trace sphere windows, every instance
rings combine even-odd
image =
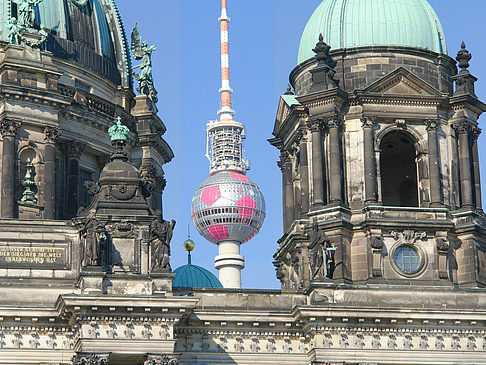
[[[417,273],[422,267],[422,261],[419,253],[417,249],[411,246],[404,245],[396,248],[393,255],[393,259],[398,269],[404,273],[409,275]]]

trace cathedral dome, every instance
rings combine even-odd
[[[324,41],[333,49],[337,49],[367,46],[403,46],[423,49],[446,54],[446,47],[444,35],[439,19],[427,0],[324,0],[315,11],[306,25],[301,39],[298,58],[299,64],[315,56],[313,49],[318,41],[319,34],[323,33]]]
[[[199,266],[189,263],[176,269],[172,272],[176,275],[172,283],[173,287],[184,288],[223,288],[221,282],[209,271]]]
[[[116,84],[127,87],[131,85],[131,77],[129,71],[129,53],[124,28],[116,6],[114,0],[42,0],[35,8],[35,28],[39,29],[44,27],[49,34],[46,43],[45,48],[54,54],[56,58],[75,63],[108,79]],[[8,25],[10,17],[18,18],[17,1],[5,0],[0,0],[0,41],[9,42],[9,34]]]

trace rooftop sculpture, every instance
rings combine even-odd
[[[141,64],[132,68],[134,70],[140,67],[140,74],[134,71],[133,74],[134,78],[139,82],[139,86],[138,90],[140,94],[149,96],[156,104],[158,100],[157,91],[154,86],[152,71],[152,52],[156,50],[156,45],[148,46],[148,41],[143,41],[139,33],[138,26],[136,23],[131,35],[131,50],[135,60],[141,60]]]

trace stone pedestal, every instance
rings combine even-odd
[[[18,207],[18,215],[20,219],[32,219],[30,220],[38,219],[42,219],[42,213],[44,209],[43,207],[38,204],[34,203],[18,201],[17,203]]]

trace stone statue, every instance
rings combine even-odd
[[[20,31],[22,27],[19,26],[15,17],[11,17],[8,21],[7,24],[7,28],[9,36],[9,43],[14,44],[20,44]]]
[[[336,247],[333,247],[325,234],[319,228],[316,222],[314,222],[312,231],[310,234],[310,243],[308,247],[311,251],[311,256],[310,261],[312,273],[312,279],[321,279],[328,278],[332,280],[335,268],[335,255]]]
[[[156,50],[155,44],[149,47],[147,42],[142,40],[138,30],[138,26],[136,23],[131,35],[131,49],[133,56],[136,60],[141,60],[141,64],[132,68],[134,69],[140,68],[140,74],[133,72],[135,79],[139,81],[139,86],[138,90],[140,94],[147,95],[156,103],[158,102],[157,92],[155,88],[152,73],[152,52]]]
[[[33,28],[35,21],[35,7],[44,0],[13,0],[13,2],[17,4],[18,15],[18,19],[17,24],[22,27],[27,28]]]
[[[80,233],[81,241],[81,251],[82,267],[95,266],[101,266],[101,244],[106,238],[104,226],[99,220],[90,218],[86,218],[83,228]]]
[[[152,268],[170,271],[171,270],[170,263],[170,242],[172,238],[174,229],[176,222],[173,220],[169,222],[162,219],[162,213],[159,209],[156,213],[156,217],[150,225],[150,237],[152,257]]]

